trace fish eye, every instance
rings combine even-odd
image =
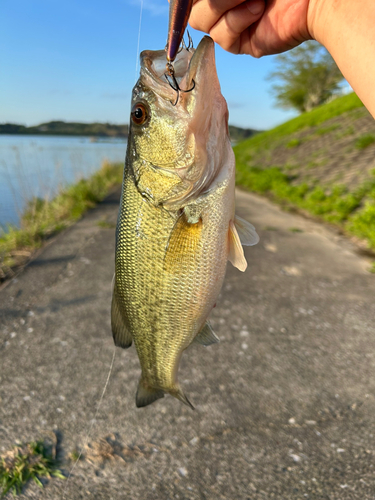
[[[144,103],[138,102],[133,105],[131,112],[131,118],[134,124],[141,125],[145,123],[149,115],[149,112]]]

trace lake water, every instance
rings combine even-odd
[[[34,196],[51,199],[62,186],[77,182],[80,178],[89,176],[101,167],[102,163],[106,160],[110,162],[124,162],[126,150],[126,139],[100,139],[93,143],[89,137],[23,136],[19,135],[0,135],[0,227],[5,227],[7,223],[18,225],[21,214],[28,200]]]

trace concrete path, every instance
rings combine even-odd
[[[134,401],[140,370],[134,346],[128,352],[117,348],[111,377],[97,417],[93,420],[115,350],[110,333],[111,281],[114,269],[114,235],[119,193],[115,193],[73,227],[59,236],[15,279],[0,291],[0,447],[2,453],[16,442],[56,436],[58,457],[63,461],[62,469],[68,473],[73,463],[69,458],[85,445],[88,429],[92,428],[84,454],[68,480],[51,479],[43,491],[31,483],[20,497],[45,500],[198,499],[314,499],[360,500],[375,499],[375,276],[366,271],[370,264],[355,253],[349,242],[313,222],[280,210],[264,199],[238,191],[237,195],[238,214],[255,224],[262,241],[255,247],[246,249],[249,266],[244,275],[229,264],[224,289],[210,320],[222,342],[211,347],[193,346],[184,354],[180,370],[181,384],[196,408],[195,412],[168,396],[147,408],[137,409]]]

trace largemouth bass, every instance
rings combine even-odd
[[[253,226],[235,216],[234,180],[235,164],[228,133],[228,112],[226,102],[221,93],[215,65],[214,43],[210,37],[204,37],[195,51],[181,50],[174,64],[175,77],[181,89],[194,89],[182,95],[175,106],[176,92],[164,77],[167,59],[165,51],[145,51],[141,53],[140,77],[133,90],[131,119],[116,237],[116,256],[115,277],[112,304],[112,328],[115,344],[126,349],[134,341],[142,369],[136,397],[136,405],[142,408],[168,393],[192,407],[178,383],[177,376],[179,361],[183,352],[194,340],[206,346],[218,341],[207,320],[222,286],[228,258],[239,270],[245,271],[247,265],[241,243],[251,245],[257,243],[258,237]]]

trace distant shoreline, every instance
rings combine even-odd
[[[14,133],[6,132],[0,132],[0,135],[19,136],[42,136],[65,137],[82,137],[93,138],[91,137],[100,138],[118,138],[127,139],[129,135],[103,135],[85,134],[51,133],[24,132],[23,133],[19,132],[12,132]]]
[[[96,142],[101,140],[112,139],[118,139],[127,140],[129,136],[114,136],[106,135],[108,136],[100,135],[87,135],[69,134],[37,133],[8,133],[0,132],[0,137],[4,136],[35,137],[53,137],[58,138],[56,137],[66,138],[70,137],[72,138],[76,137],[77,138],[81,138],[94,139],[93,142]]]
[[[28,127],[23,125],[11,123],[0,124],[0,134],[17,135],[26,135],[73,136],[96,137],[117,137],[128,138],[128,124],[117,125],[106,123],[85,123],[75,122],[53,121],[47,123],[43,123],[39,125]]]
[[[21,135],[26,136],[30,135],[47,136],[82,137],[97,138],[122,138],[127,139],[129,128],[128,124],[117,125],[108,123],[86,123],[74,122],[53,121],[30,127],[22,125],[11,123],[0,124],[0,135]],[[236,143],[248,138],[260,131],[256,130],[243,128],[229,125],[229,130],[232,141]]]

